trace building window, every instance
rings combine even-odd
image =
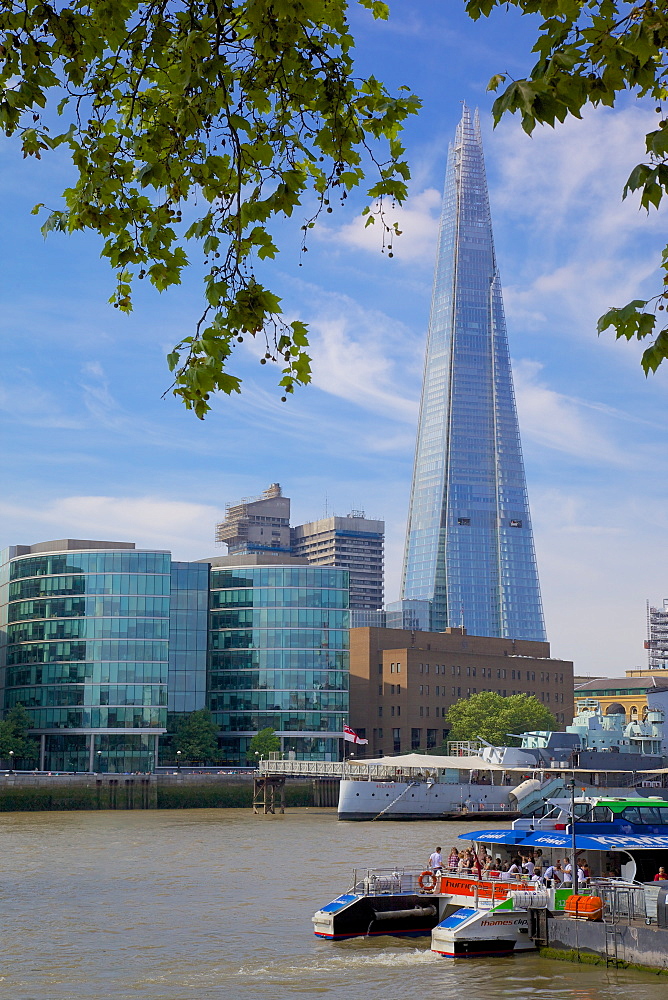
[[[384,664],[380,663],[378,665],[378,674],[381,675],[382,675],[383,671],[383,665]]]
[[[390,668],[390,672],[393,673],[394,673],[395,669],[395,664],[393,663],[391,663]]]
[[[393,730],[393,751],[395,754],[401,752],[401,731],[398,727]]]
[[[381,741],[383,738],[383,730],[384,729],[380,728],[378,730],[378,737]]]
[[[396,712],[397,716],[400,716],[401,710],[401,706],[399,705],[397,706],[397,710]]]
[[[423,717],[424,715],[424,707],[420,705],[419,712],[420,717]]]
[[[424,685],[419,685],[419,693],[421,696],[424,692]]]
[[[429,706],[426,706],[425,714],[427,718],[428,716],[429,718]]]
[[[394,717],[395,715],[395,707],[393,706],[391,706],[391,716]]]
[[[379,705],[378,708],[378,716],[381,717],[383,716],[383,707]]]
[[[380,684],[378,686],[378,694],[382,696],[383,692],[383,686],[384,685]]]
[[[416,750],[420,748],[421,738],[421,729],[417,728],[411,728],[411,749]]]
[[[437,744],[437,729],[427,729],[427,749],[433,749]]]
[[[392,684],[390,686],[390,693],[393,695],[395,692],[395,686],[396,685]]]
[[[399,694],[401,693],[401,686],[402,685],[398,684],[396,686],[396,693]]]

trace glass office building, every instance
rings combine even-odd
[[[168,713],[180,715],[206,708],[209,578],[209,563],[172,561],[171,569],[168,694]]]
[[[166,724],[170,609],[170,556],[167,552],[135,550],[131,543],[64,540],[29,546],[15,546],[4,551],[0,560],[0,659],[4,711],[20,703],[28,709],[35,727],[30,732],[40,740],[40,769],[78,771],[150,771],[154,767],[158,737]]]
[[[349,643],[349,579],[347,570],[309,566],[304,560],[281,557],[254,555],[238,557],[229,556],[211,559],[208,704],[222,734],[222,746],[226,761],[245,763],[249,741],[256,732],[270,726],[280,738],[283,750],[298,758],[338,760],[344,722],[348,721]]]
[[[499,274],[496,265],[479,122],[465,106],[449,155],[435,274],[410,505],[402,585],[403,600],[432,601],[431,628],[435,631],[461,626],[474,635],[545,640],[545,632],[512,379]]]

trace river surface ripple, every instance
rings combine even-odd
[[[474,826],[454,823],[339,823],[333,810],[292,810],[284,816],[254,817],[249,810],[203,810],[0,814],[0,835],[3,847],[2,966],[0,970],[0,997],[9,1000],[266,1000],[311,996],[337,1000],[455,1000],[666,1000],[667,982],[645,973],[574,965],[528,956],[455,962],[430,954],[428,938],[406,941],[385,938],[332,943],[315,940],[310,922],[313,912],[349,886],[353,867],[422,865],[437,843],[448,850],[456,835]]]

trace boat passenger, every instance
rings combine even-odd
[[[459,852],[457,848],[453,846],[449,855],[448,864],[451,872],[455,872],[457,870],[459,862]]]
[[[530,878],[530,881],[542,885],[544,884],[544,880],[542,874],[542,870],[540,867],[536,866],[533,873]]]
[[[654,881],[659,881],[668,880],[668,874],[664,866],[660,866],[658,872],[654,877]]]
[[[510,865],[507,869],[508,874],[518,876],[521,874],[522,866],[522,862],[520,857],[515,857]]]
[[[436,875],[441,875],[443,867],[442,849],[439,845],[434,852],[429,856],[428,864],[431,871]]]
[[[564,875],[560,860],[557,860],[554,864],[549,866],[545,871],[544,876],[545,881],[551,880],[557,888],[562,883]]]
[[[569,861],[564,868],[564,878],[563,882],[564,886],[571,885],[573,882],[572,871],[572,867]],[[578,883],[583,884],[585,880],[585,875],[583,870],[578,862],[577,873]]]
[[[534,873],[535,867],[530,855],[523,859],[522,866],[522,870],[529,875],[529,878],[532,878]]]

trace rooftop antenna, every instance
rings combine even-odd
[[[326,519],[329,515],[328,514],[328,496],[326,492],[325,494],[325,501],[324,516]]]

